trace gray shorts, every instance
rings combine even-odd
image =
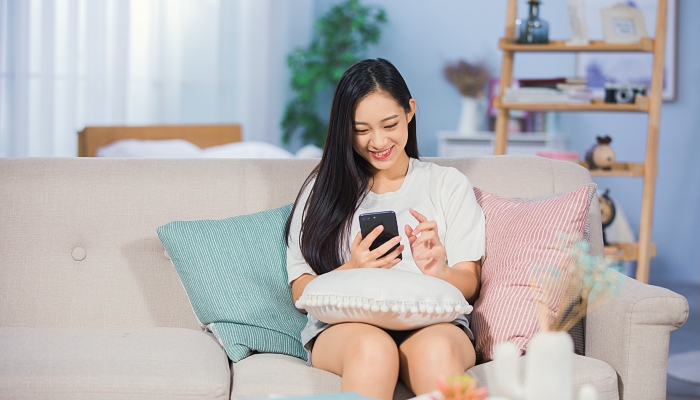
[[[307,360],[306,365],[311,366],[312,364],[312,350],[316,337],[322,332],[332,326],[332,325],[320,321],[311,315],[307,313],[307,323],[301,334],[301,341],[304,348],[307,353]],[[462,315],[451,322],[453,324],[462,328],[472,342],[474,341],[474,335],[470,328],[470,315]],[[402,342],[406,335],[401,333],[405,332],[407,333],[413,331],[392,331],[386,330],[394,340],[398,342]]]

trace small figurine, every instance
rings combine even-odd
[[[592,147],[586,152],[585,159],[590,169],[595,169],[610,170],[615,161],[615,155],[614,151],[610,145],[612,139],[607,135],[603,137],[599,136],[597,138],[597,144]]]
[[[616,216],[616,211],[615,204],[609,196],[609,189],[606,189],[602,195],[599,195],[599,202],[601,214],[601,219],[603,231],[603,241],[605,246],[610,244],[606,238],[605,229],[612,224]]]

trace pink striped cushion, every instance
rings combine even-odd
[[[495,345],[502,341],[512,341],[524,353],[531,338],[539,330],[531,285],[531,279],[537,267],[555,267],[560,270],[566,267],[562,264],[566,254],[562,251],[562,236],[583,235],[584,240],[588,240],[589,232],[587,223],[589,206],[595,192],[595,184],[590,184],[561,195],[533,201],[505,199],[474,187],[476,197],[483,210],[486,220],[486,246],[481,278],[482,284],[480,295],[474,306],[472,320],[476,341],[477,358],[481,362],[492,360]],[[565,292],[567,281],[555,286],[546,301],[550,323],[554,321],[557,306]]]

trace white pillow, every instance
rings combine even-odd
[[[438,323],[453,321],[461,315],[470,313],[472,308],[458,289],[451,284],[441,279],[418,273],[396,270],[362,268],[349,270],[335,271],[324,274],[311,281],[305,288],[302,295],[296,303],[296,307],[305,310],[320,321],[331,324],[346,322],[362,322],[393,330],[411,330]]]
[[[96,152],[96,157],[128,157],[169,158],[200,158],[202,150],[199,147],[188,141],[180,139],[164,140],[151,140],[126,139],[116,141],[110,144],[98,148]]]
[[[235,142],[222,145],[205,148],[202,152],[202,156],[206,158],[291,158],[295,155],[282,148],[266,142],[248,141],[243,142]]]
[[[299,149],[295,154],[296,158],[322,158],[323,153],[323,149],[320,148],[312,144],[308,144]]]

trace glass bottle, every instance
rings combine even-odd
[[[539,17],[539,8],[540,4],[539,0],[531,0],[527,2],[530,6],[529,11],[529,15],[527,19],[519,23],[519,30],[518,43],[525,43],[529,44],[540,43],[548,43],[548,23]]]

